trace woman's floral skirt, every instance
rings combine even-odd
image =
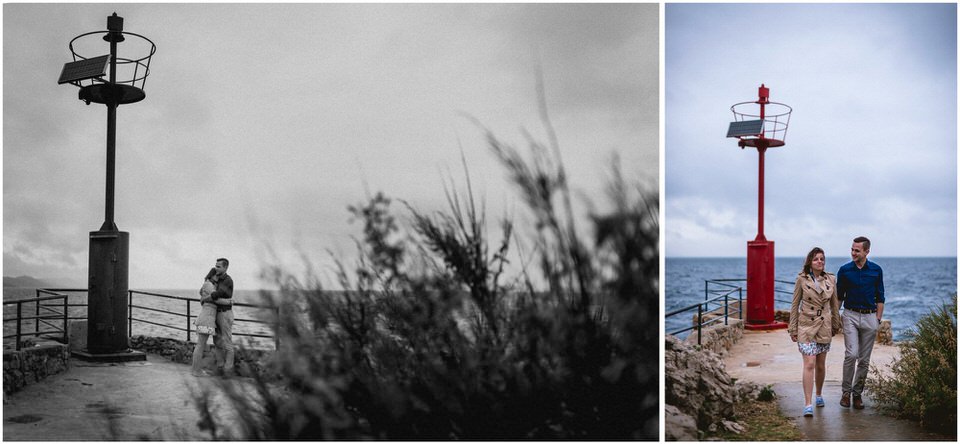
[[[803,342],[798,342],[798,347],[801,354],[809,356],[815,356],[824,353],[828,352],[830,349],[830,345],[829,343]]]
[[[200,315],[195,319],[196,331],[201,334],[205,334],[214,335],[216,330],[216,315],[217,313],[215,304],[211,303],[207,303],[202,306]]]

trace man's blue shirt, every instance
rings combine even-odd
[[[844,308],[867,310],[877,310],[877,303],[885,303],[882,268],[880,266],[867,260],[863,268],[859,268],[852,261],[840,267],[837,273],[837,288],[838,296],[843,303]]]

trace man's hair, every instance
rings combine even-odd
[[[811,274],[811,265],[814,258],[818,253],[825,255],[824,251],[819,247],[814,247],[808,254],[804,263],[803,268],[803,274]]]
[[[863,236],[859,236],[852,241],[855,243],[863,243],[863,246],[866,251],[870,251],[870,240],[867,238]]]
[[[229,267],[229,260],[225,258],[217,258],[216,260],[217,262],[221,262],[222,261],[224,263],[225,267]]]

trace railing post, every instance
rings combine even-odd
[[[127,331],[128,338],[132,337],[132,317],[133,303],[132,305],[133,290],[128,290],[128,333]]]
[[[697,328],[697,342],[698,346],[701,345],[701,341],[702,319],[702,304],[700,304],[696,307],[698,307]]]
[[[34,301],[35,309],[35,316],[34,323],[35,329],[34,333],[35,337],[39,336],[40,311],[40,303],[39,299]]]
[[[68,319],[68,310],[67,297],[66,293],[63,297],[63,325],[64,343],[69,344]]]
[[[724,326],[729,325],[728,320],[728,312],[729,302],[728,300],[729,296],[729,292],[728,292],[724,294]]]
[[[21,348],[21,329],[22,315],[21,313],[22,303],[18,301],[17,306],[17,312],[16,335],[16,345],[15,349],[19,351]]]
[[[191,316],[190,305],[190,301],[191,303],[190,299],[186,300],[186,307],[187,335],[187,342],[189,343],[191,339],[190,314]]]

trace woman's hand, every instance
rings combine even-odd
[[[790,335],[791,339],[793,342],[797,342],[798,340],[798,336],[794,334]]]

